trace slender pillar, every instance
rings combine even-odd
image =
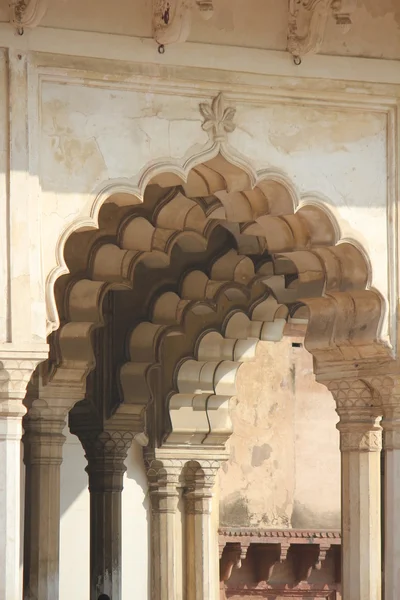
[[[382,433],[380,423],[381,409],[376,406],[376,400],[372,391],[364,382],[357,380],[342,380],[333,382],[328,386],[335,398],[340,419],[337,426],[340,432],[341,461],[342,469],[342,588],[343,600],[381,600],[381,522],[380,499],[380,457]]]
[[[177,590],[177,560],[179,560],[177,546],[176,518],[179,495],[179,478],[181,470],[181,462],[171,460],[163,461],[146,457],[146,464],[149,483],[152,512],[151,523],[151,600],[174,600],[178,597]]]
[[[20,576],[21,572],[20,565],[20,494],[21,460],[20,448],[22,431],[22,419],[25,409],[21,402],[14,401],[10,403],[0,403],[0,525],[0,598],[15,600],[20,600],[21,596]]]
[[[20,491],[21,471],[21,450],[22,418],[26,411],[23,401],[26,391],[26,387],[37,364],[47,356],[47,345],[45,350],[34,352],[11,350],[0,350],[0,598],[8,600],[21,600],[22,595],[21,584],[22,580],[20,543],[21,537],[20,525],[21,521]]]
[[[60,468],[62,461],[62,452],[65,439],[63,432],[66,422],[66,411],[52,410],[47,407],[42,410],[32,409],[24,419],[24,460],[26,467],[25,500],[24,576],[24,600],[57,600],[59,596],[59,541],[60,519]]]
[[[122,545],[121,495],[123,487],[123,476],[126,470],[124,462],[133,439],[134,433],[122,431],[103,431],[99,432],[80,432],[79,436],[86,453],[88,464],[86,470],[89,477],[90,505],[90,600],[97,600],[101,594],[106,594],[113,600],[121,600],[121,552]]]
[[[213,531],[211,515],[212,510],[213,488],[219,465],[214,463],[212,467],[209,461],[196,463],[192,461],[186,469],[185,509],[186,519],[186,600],[217,600],[216,595],[217,590],[216,579],[218,574],[215,567],[215,557],[218,550],[216,537]]]
[[[390,394],[389,403],[384,405],[384,416],[382,422],[384,433],[383,439],[385,456],[384,470],[385,474],[384,489],[384,515],[385,519],[384,552],[384,600],[398,600],[400,596],[400,394]]]

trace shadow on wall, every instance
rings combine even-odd
[[[122,499],[123,530],[122,535],[122,598],[139,598],[145,600],[149,597],[150,583],[150,548],[149,544],[150,534],[150,520],[148,487],[141,446],[133,441],[125,463],[127,468]]]
[[[67,428],[64,432],[66,439],[64,447],[64,458],[61,468],[61,495],[60,499],[61,513],[60,536],[60,600],[66,600],[72,597],[77,600],[87,600],[87,592],[89,588],[90,526],[90,504],[87,475],[85,469],[87,464],[82,447],[77,437],[71,434]],[[141,446],[133,442],[126,461],[127,471],[124,480],[124,490],[122,494],[122,522],[123,526],[122,545],[122,594],[124,598],[137,597],[146,600],[149,596],[149,511],[149,502],[147,490],[147,480],[143,460]]]
[[[291,523],[292,528],[297,529],[306,529],[310,528],[317,529],[340,529],[341,525],[341,516],[340,511],[318,512],[311,510],[306,506],[301,503],[294,501]]]
[[[76,501],[82,493],[87,491],[88,484],[88,480],[85,468],[87,463],[85,458],[83,449],[78,438],[70,433],[68,428],[64,432],[66,440],[63,450],[63,462],[61,466],[61,495],[60,499],[61,519],[71,506],[73,506]]]

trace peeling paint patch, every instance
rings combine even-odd
[[[258,467],[262,465],[264,461],[270,458],[272,451],[272,447],[268,444],[264,444],[260,446],[254,446],[252,452],[251,465],[254,467]]]

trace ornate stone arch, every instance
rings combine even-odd
[[[228,410],[229,398],[235,394],[235,376],[240,363],[252,356],[258,340],[280,340],[288,320],[299,318],[308,323],[305,344],[314,356],[316,371],[331,370],[388,355],[378,336],[384,304],[380,295],[370,288],[370,266],[364,252],[349,240],[340,240],[340,228],[330,212],[311,194],[300,199],[283,175],[269,170],[256,174],[238,158],[227,160],[226,145],[214,142],[208,150],[180,167],[154,165],[142,172],[137,189],[121,183],[103,189],[92,205],[92,218],[75,223],[63,236],[65,257],[51,277],[64,273],[57,281],[55,297],[61,324],[52,335],[53,357],[48,381],[53,385],[76,385],[84,394],[86,378],[95,366],[92,333],[105,325],[104,304],[110,295],[131,297],[136,307],[140,293],[146,309],[126,318],[126,351],[118,356],[118,400],[107,415],[115,422],[122,413],[136,431],[153,432],[154,444],[180,444],[223,445],[230,433]],[[145,414],[157,394],[161,395],[164,413],[155,426],[145,422]],[[241,328],[232,326],[242,314]],[[154,272],[157,280],[148,286]]]

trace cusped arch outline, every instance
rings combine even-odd
[[[148,162],[136,175],[129,179],[123,178],[117,178],[101,184],[93,191],[89,214],[80,216],[66,226],[63,230],[58,239],[55,250],[56,265],[46,277],[45,294],[47,313],[47,335],[58,329],[60,324],[54,291],[55,282],[63,275],[68,274],[69,270],[64,257],[64,251],[66,242],[73,233],[90,229],[99,229],[99,214],[102,207],[111,197],[120,194],[126,194],[132,196],[132,204],[139,204],[143,202],[145,191],[149,183],[159,175],[173,175],[183,182],[187,182],[190,172],[196,167],[220,155],[230,164],[242,170],[249,176],[250,190],[263,181],[269,181],[278,183],[285,187],[292,199],[294,211],[300,204],[300,195],[291,179],[281,170],[270,167],[254,171],[250,160],[226,142],[214,142],[206,144],[202,150],[182,160],[166,158]]]

